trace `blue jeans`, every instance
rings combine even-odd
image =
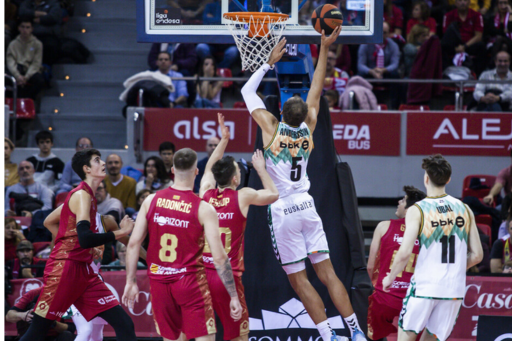
[[[490,112],[501,112],[503,111],[501,106],[499,103],[487,104],[483,103],[479,103],[478,108],[477,106],[477,111]]]
[[[210,45],[203,43],[201,43],[196,46],[196,51],[198,55],[201,60],[208,56],[211,56],[215,53],[220,52],[224,49],[224,53],[223,60],[216,66],[219,68],[229,68],[236,61],[239,56],[239,52],[236,45],[222,45],[214,44]]]
[[[197,108],[221,108],[220,104],[216,102],[203,98],[199,99],[196,99],[194,103],[194,107]]]

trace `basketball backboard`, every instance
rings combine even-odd
[[[257,12],[261,11],[261,0],[137,0],[137,33],[139,42],[224,43],[233,45],[234,41],[222,14],[229,12],[239,12],[244,11]],[[343,29],[337,43],[359,44],[364,43],[377,43],[382,41],[383,0],[340,0],[338,4],[344,16]],[[289,43],[295,44],[320,43],[320,35],[313,28],[311,24],[311,14],[316,7],[323,4],[325,0],[314,1],[310,0],[272,0],[272,7],[275,11],[290,15],[284,34]]]

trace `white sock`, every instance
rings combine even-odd
[[[326,320],[316,325],[317,328],[323,340],[324,341],[331,341],[331,336],[333,335],[332,328],[331,328],[329,323],[328,320]]]
[[[361,329],[358,322],[357,317],[355,313],[353,313],[353,314],[349,316],[344,318],[344,319],[346,323],[349,327],[351,334],[352,337],[353,333],[356,329],[361,330]]]

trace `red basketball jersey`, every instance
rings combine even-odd
[[[227,188],[221,192],[217,189],[212,189],[205,192],[203,200],[210,204],[216,209],[219,220],[219,230],[225,251],[228,255],[235,276],[242,276],[245,269],[243,257],[244,253],[244,235],[246,224],[246,219],[240,210],[238,198],[238,191]],[[203,256],[205,267],[215,269],[209,245],[206,243]]]
[[[163,281],[173,278],[177,275],[181,276],[186,273],[194,273],[204,268],[202,257],[204,245],[204,227],[199,223],[198,212],[201,199],[191,191],[181,191],[171,187],[156,192],[146,217],[148,224],[149,243],[147,252],[148,275],[151,279]]]
[[[95,196],[92,190],[86,182],[82,181],[77,187],[69,192],[63,206],[60,217],[59,228],[54,247],[48,259],[59,260],[71,260],[83,262],[90,264],[93,260],[93,256],[90,248],[84,250],[79,244],[77,232],[77,224],[76,215],[69,209],[69,200],[73,193],[82,190],[86,191],[91,197],[90,218],[90,230],[94,233],[98,233],[98,228],[96,222],[97,204]]]
[[[373,279],[375,288],[377,290],[383,291],[382,282],[391,268],[395,256],[402,242],[405,229],[405,218],[401,219],[391,220],[389,228],[387,232],[382,237],[379,251],[377,255]],[[419,243],[417,239],[413,251],[405,268],[401,273],[399,273],[390,289],[389,294],[402,298],[404,298],[410,283],[411,277],[413,275],[419,249]]]

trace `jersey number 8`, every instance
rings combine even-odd
[[[166,233],[161,236],[160,244],[161,248],[159,252],[159,257],[162,262],[173,262],[177,259],[177,254],[176,249],[178,245],[178,239],[176,235]]]

